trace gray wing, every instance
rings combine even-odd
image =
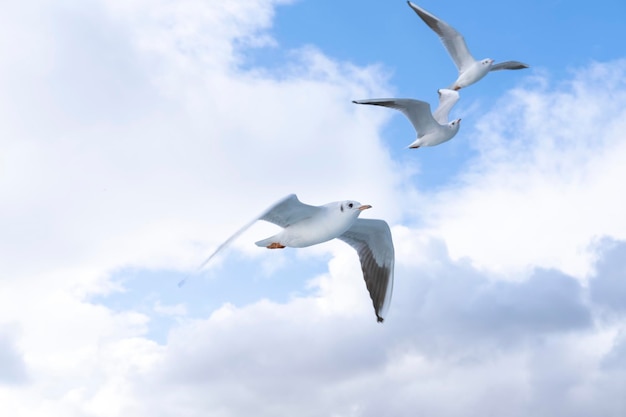
[[[323,208],[309,205],[300,202],[295,194],[291,194],[271,207],[262,215],[257,220],[264,220],[285,228],[292,224],[313,216]]]
[[[407,3],[430,28],[437,33],[446,49],[453,60],[459,72],[462,72],[474,63],[475,60],[469,51],[463,36],[455,29],[447,23],[409,1]]]
[[[353,103],[375,105],[387,107],[395,109],[403,113],[410,121],[420,137],[429,132],[438,128],[438,125],[431,113],[430,105],[426,102],[413,99],[406,99],[384,98],[381,99],[354,100]]]
[[[276,203],[269,208],[260,216],[254,219],[245,225],[220,245],[218,246],[216,250],[197,267],[194,274],[201,270],[213,258],[222,250],[234,241],[238,237],[258,220],[264,220],[278,225],[282,227],[286,227],[290,224],[309,217],[316,212],[320,210],[320,207],[311,206],[301,203],[295,194],[291,194]],[[179,287],[185,284],[188,276],[178,283]]]
[[[491,66],[490,71],[507,70],[517,70],[522,69],[529,68],[529,65],[526,64],[518,61],[506,61]]]
[[[434,119],[440,124],[447,124],[450,110],[458,101],[460,97],[458,91],[447,89],[438,89],[439,100],[439,104],[437,108],[433,114]]]
[[[391,233],[388,225],[385,221],[372,219],[357,219],[351,228],[337,238],[352,246],[358,253],[366,285],[372,300],[378,322],[382,322],[392,296],[394,268],[394,248]]]

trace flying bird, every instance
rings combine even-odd
[[[384,220],[358,218],[362,211],[372,207],[368,205],[362,205],[358,202],[349,200],[329,203],[321,206],[312,206],[300,202],[295,194],[291,194],[270,207],[259,217],[251,221],[220,245],[198,268],[199,271],[218,253],[258,220],[263,220],[276,224],[284,229],[278,234],[256,242],[257,246],[273,249],[281,249],[287,247],[300,248],[315,245],[337,238],[347,243],[357,251],[366,285],[372,300],[378,323],[383,321],[383,316],[388,307],[392,295],[394,264],[394,250],[390,228]],[[178,286],[183,285],[186,280],[182,280]]]
[[[415,141],[409,145],[409,148],[415,149],[423,146],[433,146],[438,145],[451,139],[457,134],[460,127],[461,118],[448,122],[448,115],[450,110],[459,99],[459,92],[447,89],[438,89],[439,99],[439,106],[432,115],[429,103],[415,99],[393,98],[354,100],[353,103],[374,105],[387,107],[395,109],[403,113],[411,122],[417,133],[417,137]]]
[[[515,70],[529,68],[527,64],[516,61],[508,61],[499,63],[494,65],[494,60],[490,58],[483,59],[479,61],[475,60],[469,51],[463,36],[450,25],[408,0],[408,4],[429,27],[438,34],[442,42],[455,64],[459,72],[458,78],[449,88],[454,90],[458,90],[468,86],[480,80],[490,71],[505,70]]]

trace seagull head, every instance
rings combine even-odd
[[[363,205],[358,202],[350,200],[339,202],[338,207],[339,205],[339,211],[345,215],[351,215],[356,217],[364,210],[368,209],[372,207],[371,205]]]
[[[485,66],[489,66],[490,67],[495,61],[495,60],[490,58],[486,58],[481,61],[481,65]]]
[[[456,132],[460,127],[460,125],[461,119],[459,118],[448,123],[448,127]]]

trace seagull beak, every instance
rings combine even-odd
[[[357,208],[359,209],[357,210],[361,211],[372,208],[372,206],[370,205],[363,205]]]

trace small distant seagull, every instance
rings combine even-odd
[[[460,127],[461,118],[448,122],[448,115],[450,110],[459,99],[459,92],[447,89],[438,89],[439,99],[439,105],[434,114],[431,114],[431,109],[429,103],[422,101],[413,99],[393,98],[354,100],[353,103],[375,105],[392,108],[402,112],[407,117],[414,127],[417,133],[417,139],[408,147],[414,149],[424,146],[433,146],[438,145],[451,139],[456,135]]]
[[[494,59],[488,58],[478,61],[471,55],[462,35],[450,25],[408,0],[408,4],[429,27],[438,34],[441,40],[455,64],[459,72],[458,78],[449,88],[454,90],[458,90],[468,86],[476,82],[485,76],[488,72],[507,69],[508,70],[515,70],[529,68],[527,64],[516,61],[507,61],[493,65]]]
[[[287,247],[301,248],[311,246],[337,238],[351,245],[358,253],[366,285],[372,300],[378,323],[383,321],[383,317],[391,298],[393,283],[394,261],[394,249],[390,229],[386,221],[371,219],[357,219],[361,212],[372,207],[349,200],[329,203],[322,206],[314,206],[301,203],[295,194],[291,194],[272,206],[263,214],[243,227],[218,247],[197,269],[202,269],[213,257],[258,220],[268,221],[284,228],[280,233],[257,242],[256,245],[270,249],[281,249]],[[182,286],[186,280],[182,280],[178,285]]]

